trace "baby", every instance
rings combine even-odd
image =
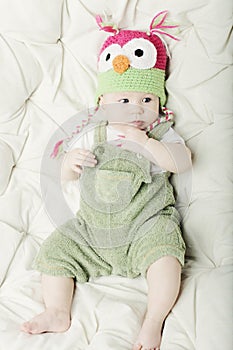
[[[43,244],[35,263],[35,268],[42,272],[42,289],[46,311],[21,326],[24,332],[35,334],[46,332],[64,332],[70,327],[74,282],[83,283],[94,277],[113,274],[133,278],[141,275],[146,277],[148,284],[148,296],[147,309],[141,329],[133,346],[133,350],[152,350],[160,348],[162,327],[165,319],[176,301],[180,287],[181,268],[184,263],[185,248],[179,225],[179,215],[174,206],[175,202],[172,187],[169,181],[169,174],[184,172],[191,166],[191,156],[183,140],[171,127],[172,123],[167,112],[162,118],[159,113],[165,102],[165,70],[167,57],[166,48],[160,37],[155,34],[156,27],[152,22],[149,33],[137,31],[112,29],[113,35],[105,41],[100,51],[98,65],[99,69],[97,99],[103,120],[84,132],[65,155],[62,168],[62,180],[66,181],[79,179],[81,196],[79,210],[75,218],[70,220],[53,232]]]

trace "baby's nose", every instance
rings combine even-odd
[[[112,61],[114,71],[120,74],[124,73],[129,67],[130,66],[130,62],[128,58],[124,55],[118,55],[113,59],[113,63]]]
[[[130,112],[129,110],[130,114],[136,115],[134,116],[140,115],[144,113],[144,110],[142,106],[138,104],[131,104],[130,107]]]

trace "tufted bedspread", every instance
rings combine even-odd
[[[193,170],[186,176],[172,177],[179,194],[183,233],[187,245],[186,262],[183,272],[181,296],[166,320],[161,350],[232,350],[232,192],[232,57],[230,47],[230,33],[232,21],[232,1],[204,0],[155,0],[88,1],[68,0],[0,0],[0,236],[0,350],[130,350],[140,327],[146,307],[146,281],[142,278],[131,280],[118,276],[102,277],[77,286],[72,311],[72,326],[65,334],[28,335],[19,331],[20,324],[43,310],[40,276],[31,266],[41,244],[58,223],[54,217],[61,218],[55,191],[51,191],[54,183],[51,175],[42,165],[47,153],[51,150],[48,145],[57,130],[64,131],[62,125],[77,113],[93,106],[93,98],[96,86],[96,69],[97,51],[107,34],[98,30],[95,21],[96,13],[111,19],[121,28],[146,30],[154,14],[161,10],[168,9],[173,20],[180,24],[180,41],[167,40],[172,56],[167,83],[169,96],[167,106],[175,112],[176,118],[175,128],[184,138],[193,155]],[[72,183],[64,188],[64,195],[75,208],[77,185]],[[53,215],[45,204],[47,198],[53,208]],[[41,183],[47,178],[47,187]]]

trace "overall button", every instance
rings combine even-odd
[[[105,150],[104,147],[101,146],[100,145],[96,151],[97,154],[100,155],[104,154]]]
[[[138,159],[142,159],[142,155],[139,153],[136,154],[136,155]]]

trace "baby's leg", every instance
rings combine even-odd
[[[35,317],[31,320],[25,323],[21,326],[21,330],[27,333],[36,334],[47,332],[63,332],[67,330],[70,326],[70,316],[72,300],[73,298],[74,282],[72,278],[62,277],[57,277],[45,275],[42,275],[42,292],[45,305],[45,311]]]
[[[148,289],[148,301],[147,312],[140,332],[137,340],[132,350],[150,350],[159,349],[161,341],[161,332],[164,320],[175,303],[179,292],[180,286],[181,266],[177,259],[171,256],[166,256],[158,260],[150,266],[147,273]]]

